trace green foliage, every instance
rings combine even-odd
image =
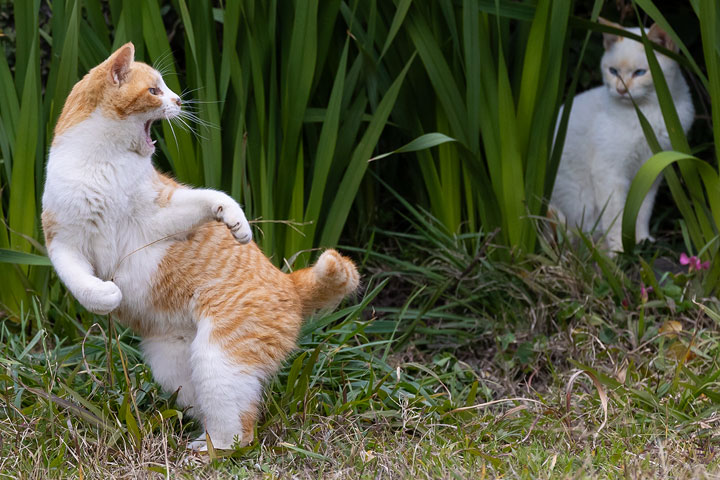
[[[452,232],[500,229],[496,241],[524,252],[534,251],[536,231],[531,218],[545,211],[542,199],[549,196],[558,159],[551,156],[557,113],[564,93],[562,87],[568,43],[568,27],[571,11],[570,2],[540,2],[537,8],[520,8],[526,15],[523,21],[514,20],[514,6],[501,2],[481,2],[467,1],[456,7],[448,0],[425,5],[416,4],[409,10],[406,30],[411,45],[417,50],[424,67],[423,74],[418,73],[409,86],[412,98],[434,99],[424,107],[424,114],[413,119],[409,111],[398,111],[398,122],[415,135],[428,130],[436,130],[447,134],[458,142],[443,145],[435,151],[418,152],[419,164],[432,213]]]
[[[717,241],[720,222],[720,204],[718,200],[720,186],[717,168],[693,156],[689,143],[683,132],[671,95],[655,55],[656,46],[651,43],[643,30],[642,37],[672,147],[676,152],[660,152],[660,146],[655,135],[641,112],[637,110],[645,135],[655,155],[644,164],[632,183],[622,221],[624,250],[633,251],[635,235],[635,219],[641,203],[652,182],[663,172],[684,221],[684,227],[690,242],[687,246],[688,252],[701,251],[703,258],[713,262],[710,271],[705,277],[703,289],[706,295],[716,291],[720,277],[720,261],[717,254],[719,247]],[[707,76],[699,69],[686,47],[651,0],[637,2],[656,22],[666,29],[684,56],[684,63],[689,64],[707,90],[710,98],[714,142],[717,150],[719,140],[720,112],[714,107],[720,97],[720,50],[716,47],[720,41],[720,11],[715,1],[701,1],[693,3],[693,8],[698,18]],[[673,163],[678,165],[680,175],[671,167]]]
[[[474,242],[448,233],[439,221],[418,210],[407,210],[419,233],[378,232],[403,248],[390,257],[381,251],[370,252],[366,269],[382,272],[367,280],[367,294],[334,314],[310,318],[301,333],[298,350],[268,385],[253,443],[201,459],[185,450],[186,444],[203,432],[175,403],[176,393],[161,391],[141,361],[137,339],[128,330],[105,327],[105,321],[85,312],[73,313],[64,305],[45,305],[35,301],[17,324],[0,324],[0,451],[6,469],[39,478],[144,476],[152,471],[172,477],[208,478],[291,474],[303,479],[340,473],[357,478],[375,478],[390,471],[393,477],[436,478],[451,468],[462,478],[567,476],[615,478],[652,477],[687,478],[718,470],[718,458],[704,453],[717,446],[718,374],[717,303],[700,309],[687,295],[689,285],[698,278],[691,272],[665,276],[645,300],[630,277],[655,281],[651,266],[616,278],[625,301],[619,306],[591,258],[601,252],[540,242],[545,255],[531,256],[523,266],[490,260],[492,245],[483,236]],[[411,292],[395,304],[396,290],[408,285]]]
[[[579,28],[585,41],[575,53],[581,64],[591,32],[609,28],[573,16],[573,2],[316,0],[260,1],[130,0],[18,0],[1,5],[13,9],[14,30],[0,40],[9,55],[0,56],[0,300],[18,320],[0,324],[0,458],[28,476],[141,476],[153,472],[168,476],[264,475],[321,477],[339,472],[355,477],[461,477],[622,477],[692,476],[691,463],[718,467],[710,452],[717,444],[718,304],[694,304],[693,294],[717,285],[718,172],[697,158],[680,130],[663,81],[657,87],[676,153],[660,152],[644,166],[633,185],[623,221],[628,252],[639,199],[662,170],[683,216],[690,252],[714,261],[709,272],[660,273],[656,259],[609,258],[582,234],[577,244],[538,234],[536,221],[551,190],[574,92],[580,81],[580,65],[568,76],[571,28]],[[185,183],[222,188],[239,200],[264,232],[255,236],[274,261],[304,264],[311,256],[290,257],[296,252],[338,243],[344,228],[355,246],[343,248],[364,259],[366,292],[356,305],[307,321],[297,351],[269,384],[254,443],[230,452],[214,451],[208,464],[185,452],[185,442],[202,432],[176,406],[173,392],[162,393],[141,361],[136,337],[84,311],[50,275],[38,224],[44,160],[60,108],[75,80],[127,40],[136,43],[137,58],[157,65],[172,90],[189,92],[190,125],[158,124],[159,165]],[[672,35],[682,54],[673,57],[692,70],[713,100],[719,99],[718,8],[711,0],[692,1],[700,23],[706,73],[650,0],[636,3]],[[361,228],[385,205],[377,191],[396,191],[409,232]],[[720,147],[720,123],[713,110],[713,141]],[[595,0],[589,19],[595,19],[603,2]],[[383,151],[397,155],[374,163]],[[655,47],[642,36],[651,59]],[[370,230],[371,247],[361,248]]]
[[[244,205],[249,217],[257,220],[261,232],[255,238],[278,265],[298,251],[337,244],[370,158],[394,108],[414,56],[409,55],[396,73],[369,69],[364,49],[376,41],[390,49],[396,32],[379,31],[364,44],[344,32],[361,24],[348,4],[335,0],[319,5],[317,0],[298,0],[290,4],[250,0],[213,8],[210,2],[104,1],[55,0],[48,3],[52,17],[40,13],[41,1],[11,2],[15,21],[15,43],[2,45],[15,53],[15,64],[9,64],[6,55],[0,57],[0,141],[2,198],[0,209],[4,223],[0,228],[0,248],[21,252],[44,251],[33,239],[40,238],[39,214],[45,157],[57,118],[71,86],[87,71],[128,40],[135,43],[137,60],[153,63],[164,73],[168,86],[176,92],[191,92],[185,104],[192,123],[160,124],[159,165],[170,167],[180,182],[225,189]],[[3,279],[0,301],[15,313],[28,304],[28,291],[42,294],[47,288],[48,269],[0,263],[0,275]],[[174,39],[166,34],[167,19],[176,22]],[[368,23],[378,22],[377,7],[372,7]]]

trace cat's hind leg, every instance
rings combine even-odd
[[[195,390],[192,382],[190,362],[190,339],[180,335],[173,336],[151,337],[143,339],[141,345],[146,363],[150,365],[155,380],[167,391],[171,393],[178,391],[177,403],[182,407],[194,407],[196,403]],[[198,408],[191,408],[189,414],[201,420]]]
[[[196,390],[197,403],[202,415],[205,430],[212,442],[214,448],[230,449],[235,441],[244,446],[252,441],[254,425],[262,392],[262,373],[260,369],[249,362],[243,362],[243,358],[233,358],[213,337],[213,323],[211,319],[200,318],[197,334],[191,345],[192,380]],[[203,450],[207,448],[204,440],[197,440],[188,446],[195,450]]]

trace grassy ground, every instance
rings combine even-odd
[[[33,305],[19,324],[6,320],[0,333],[0,478],[229,478],[499,478],[719,478],[720,400],[717,359],[720,354],[714,300],[691,300],[698,273],[666,273],[644,298],[639,284],[653,284],[637,259],[619,259],[622,269],[592,249],[545,244],[542,253],[521,264],[495,262],[491,236],[451,237],[418,214],[411,236],[378,232],[381,250],[354,253],[364,261],[365,292],[338,312],[308,320],[297,351],[267,389],[264,414],[256,430],[256,441],[247,447],[204,455],[188,452],[186,443],[200,434],[199,425],[175,409],[173,397],[159,390],[141,359],[134,335],[82,310],[57,287],[52,302]],[[663,258],[649,263],[648,268],[670,264]]]

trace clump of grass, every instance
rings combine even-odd
[[[716,469],[718,402],[716,382],[717,335],[710,318],[691,304],[681,311],[682,303],[654,297],[643,305],[634,296],[626,306],[616,300],[597,267],[577,253],[565,252],[555,260],[542,256],[522,265],[477,263],[456,288],[447,289],[430,304],[438,285],[430,280],[410,294],[402,308],[383,306],[381,296],[396,281],[388,271],[411,263],[379,264],[385,257],[369,256],[367,268],[384,272],[367,280],[367,292],[357,303],[331,315],[311,319],[304,328],[298,350],[266,390],[265,411],[252,444],[213,459],[186,451],[186,442],[199,433],[199,426],[174,407],[174,397],[158,390],[137,351],[137,339],[120,328],[116,334],[89,327],[97,319],[81,311],[74,322],[75,340],[65,341],[54,333],[60,313],[50,306],[50,319],[42,314],[42,305],[25,315],[20,325],[3,324],[0,384],[0,427],[3,471],[38,477],[91,476],[111,478],[148,475],[199,478],[224,478],[228,475],[371,478],[490,478],[500,475],[525,478],[545,477],[708,476]],[[488,323],[476,340],[457,335],[461,350],[445,342],[416,342],[442,328],[442,314],[455,315],[465,307],[454,297],[472,287],[461,284],[483,278],[484,273],[514,277],[515,291],[503,294],[502,309],[513,309],[505,325]],[[492,306],[485,311],[464,311],[468,321],[454,325],[457,331],[488,321]],[[439,271],[455,271],[437,256],[426,261]],[[660,334],[668,319],[682,323],[684,329]],[[645,312],[646,334],[636,337],[640,308]],[[607,424],[600,430],[604,419],[600,390],[609,398]],[[568,394],[568,383],[577,370],[591,373],[599,387],[586,375],[577,376]],[[413,329],[408,314],[426,309]],[[677,358],[691,339],[693,355]],[[413,238],[415,248],[426,248],[422,238]],[[481,249],[471,248],[466,253],[477,256]]]
[[[340,311],[310,319],[303,328],[298,349],[266,389],[264,411],[252,445],[207,456],[186,451],[187,442],[201,433],[200,426],[174,405],[174,394],[161,392],[143,363],[132,333],[86,312],[57,288],[46,301],[36,300],[17,323],[5,322],[0,329],[0,453],[1,471],[38,478],[90,476],[107,478],[141,476],[207,478],[270,476],[377,478],[607,477],[710,478],[718,469],[720,400],[716,301],[692,299],[701,287],[700,272],[654,273],[652,260],[627,263],[622,271],[586,238],[575,245],[541,237],[542,253],[509,262],[492,261],[493,234],[453,235],[426,213],[408,205],[410,233],[376,231],[376,247],[364,253],[365,293]],[[641,296],[641,283],[654,289]]]

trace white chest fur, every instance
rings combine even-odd
[[[83,122],[68,132],[54,144],[50,151],[45,189],[42,208],[53,213],[58,225],[58,241],[74,249],[89,262],[93,275],[102,280],[112,280],[122,291],[122,305],[125,310],[147,313],[152,277],[168,246],[168,241],[158,241],[168,234],[154,228],[154,221],[160,207],[155,203],[156,191],[153,185],[155,173],[149,157],[144,157],[117,144],[116,138],[122,137],[122,131],[115,138],[106,134],[108,129],[102,116],[94,114],[95,118]]]

